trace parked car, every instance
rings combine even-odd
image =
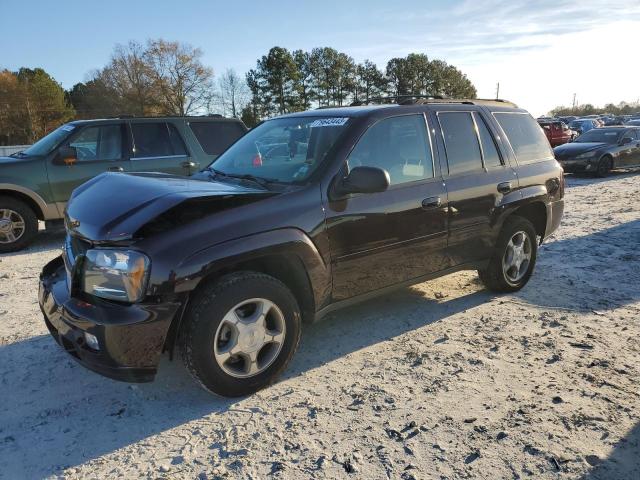
[[[75,121],[61,126],[25,150],[0,159],[0,252],[18,251],[31,243],[38,231],[38,219],[48,223],[63,218],[64,209],[73,189],[102,172],[157,171],[187,176],[207,166],[231,144],[247,131],[241,120],[213,117],[131,118]],[[120,194],[114,190],[113,196]]]
[[[591,130],[578,137],[574,142],[556,147],[553,152],[566,172],[590,172],[601,177],[608,175],[611,170],[617,168],[623,168],[640,166],[640,127],[630,127],[626,125],[599,128]]]
[[[464,269],[478,270],[481,280],[491,290],[508,293],[523,288],[534,271],[538,245],[558,227],[563,211],[563,174],[541,129],[527,112],[503,101],[418,100],[410,105],[404,98],[401,105],[374,105],[306,111],[267,120],[246,134],[214,161],[208,169],[188,179],[165,174],[102,174],[75,190],[66,210],[67,235],[63,255],[43,267],[38,299],[51,335],[81,364],[104,375],[125,381],[152,381],[162,352],[179,342],[186,367],[206,389],[225,396],[245,395],[269,384],[286,368],[298,345],[302,323],[314,321],[329,312],[388,291]],[[289,145],[294,141],[307,147],[274,155],[269,162],[254,162],[261,144]],[[112,191],[137,192],[113,198]]]
[[[548,120],[540,120],[539,118],[538,123],[542,128],[549,142],[552,147],[572,141],[578,134],[572,130],[563,122],[555,120],[550,121]]]
[[[557,117],[556,120],[559,120],[567,124],[568,125],[574,120],[575,120],[579,117],[573,116],[560,116],[562,117]]]
[[[599,124],[593,119],[577,119],[572,121],[569,125],[569,129],[576,131],[580,135],[594,128],[600,128]]]
[[[640,126],[640,119],[635,119],[637,120],[630,120],[628,121],[623,125],[628,126]]]

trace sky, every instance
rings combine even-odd
[[[308,50],[320,46],[329,46],[348,54],[358,61],[370,59],[383,69],[388,59],[414,52],[427,54],[431,59],[442,59],[463,71],[477,87],[479,98],[493,98],[500,82],[500,97],[513,101],[538,117],[557,105],[571,105],[575,93],[578,103],[600,104],[640,100],[640,0],[348,0],[305,1],[301,0],[240,1],[194,0],[167,1],[133,0],[83,1],[0,0],[0,16],[3,20],[0,38],[0,68],[42,67],[66,88],[87,79],[88,73],[107,64],[115,44],[158,38],[189,43],[204,50],[203,62],[219,73],[231,67],[241,74],[255,66],[256,60],[274,46]]]

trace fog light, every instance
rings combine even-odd
[[[87,332],[84,332],[84,335],[85,341],[88,347],[94,350],[100,350],[99,343],[97,337]]]

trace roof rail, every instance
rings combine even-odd
[[[220,114],[189,115],[142,115],[124,114],[120,114],[113,117],[109,117],[107,118],[124,119],[133,119],[131,118],[140,119],[178,118],[227,118]]]
[[[405,105],[451,103],[452,104],[463,104],[482,105],[505,106],[518,108],[516,104],[507,100],[501,99],[455,99],[437,95],[397,95],[399,96],[374,97],[367,100],[352,102],[350,106],[357,106],[373,104],[392,104]]]

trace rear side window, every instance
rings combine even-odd
[[[101,160],[117,160],[122,158],[122,144],[121,127],[118,125],[106,125],[102,126],[93,126],[85,128],[69,145],[76,149],[77,157],[78,161],[83,162]]]
[[[163,122],[147,122],[143,123],[132,123],[131,126],[135,149],[133,158],[159,157],[187,155],[187,152],[183,142],[175,126],[169,123]]]
[[[478,129],[478,133],[481,144],[484,163],[487,168],[502,166],[502,162],[492,135],[489,130],[483,118],[477,113],[473,113]]]
[[[537,123],[529,114],[510,112],[493,112],[494,116],[502,128],[513,149],[519,163],[530,163],[548,159],[554,157],[551,147],[542,130]]]
[[[470,112],[438,112],[438,119],[442,130],[445,146],[449,172],[450,175],[478,170],[482,170],[482,160],[479,142],[474,122]]]
[[[237,122],[190,122],[189,126],[205,152],[210,155],[219,155],[223,152],[240,137],[245,133],[241,125]]]

